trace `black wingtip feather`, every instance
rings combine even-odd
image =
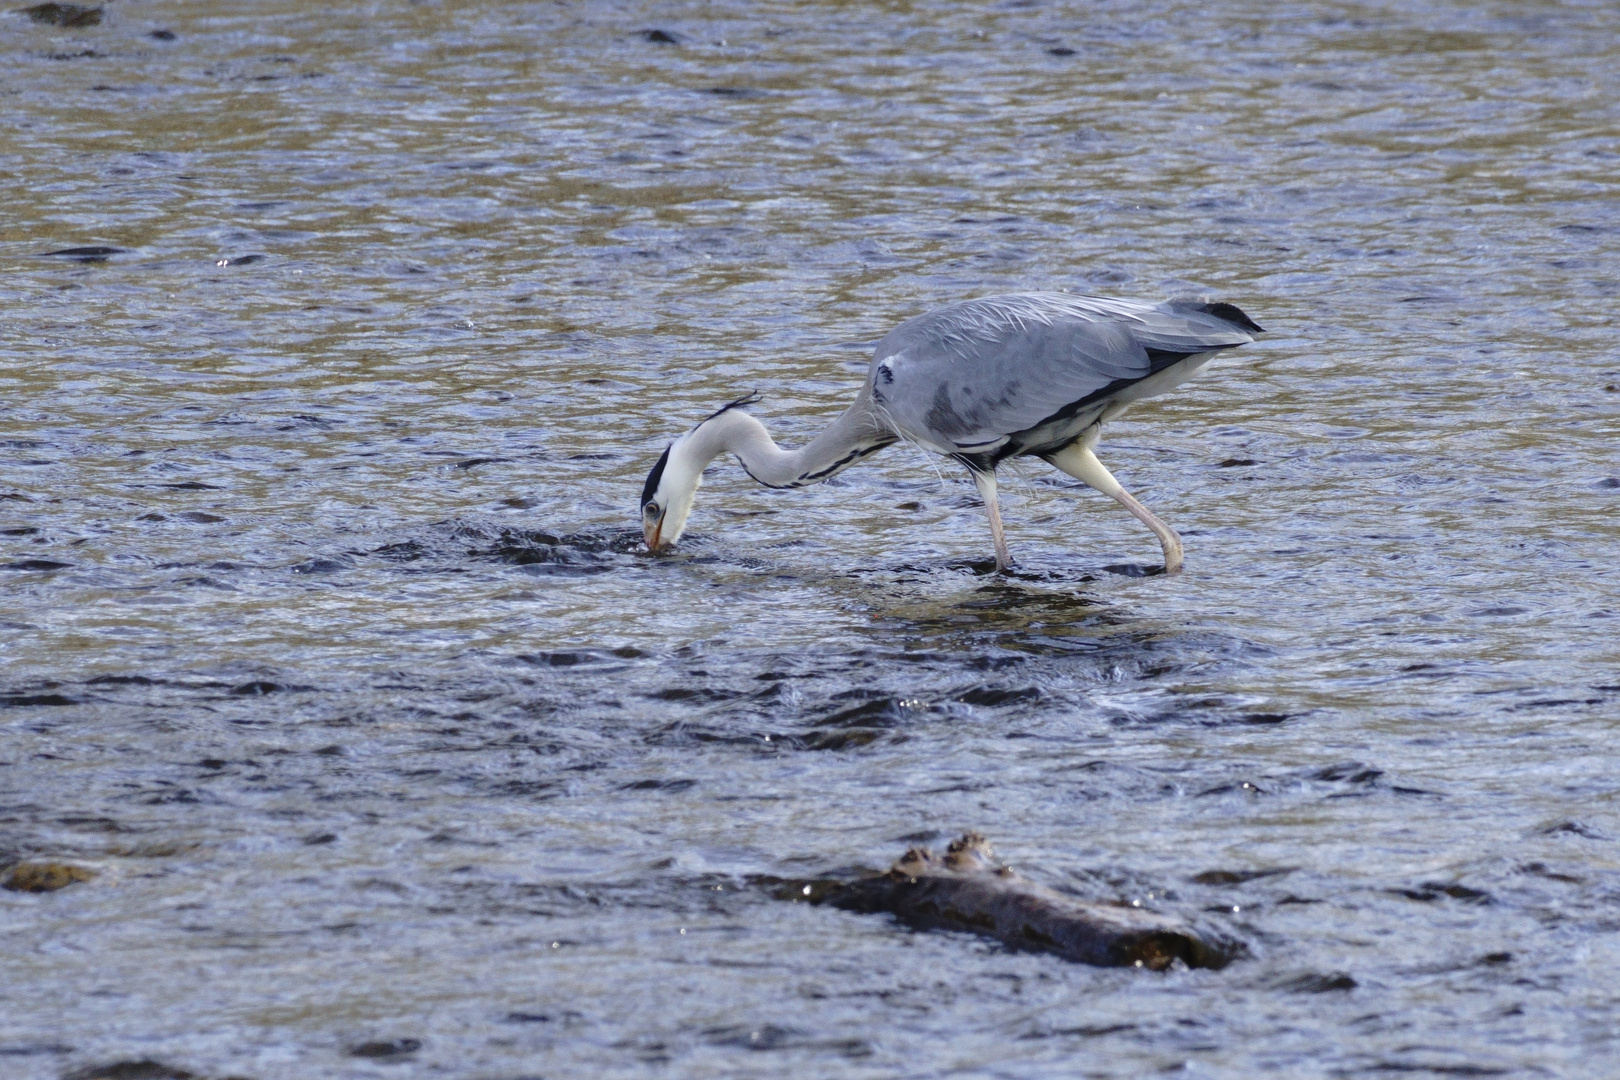
[[[666,448],[649,474],[645,483],[641,497],[641,505],[644,506],[651,502],[656,494],[669,457],[670,448]]]
[[[1254,321],[1235,305],[1228,303],[1218,302],[1199,305],[1199,309],[1205,313],[1232,323],[1246,330],[1257,333],[1265,333],[1265,329]]]

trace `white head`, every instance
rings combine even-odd
[[[672,547],[681,536],[705,467],[709,459],[699,460],[691,447],[693,432],[676,439],[664,452],[647,477],[641,497],[641,522],[649,551],[657,553]]]
[[[641,520],[648,549],[654,554],[673,547],[682,534],[705,468],[728,448],[747,453],[735,443],[740,428],[747,433],[756,433],[770,443],[760,423],[745,413],[731,411],[758,401],[758,395],[751,394],[722,407],[669,445],[648,476],[641,497]]]

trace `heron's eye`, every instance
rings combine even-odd
[[[644,506],[643,511],[645,516],[651,519],[655,519],[661,516],[662,511],[655,503],[649,503]]]

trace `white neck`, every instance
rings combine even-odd
[[[660,518],[644,520],[649,545],[656,550],[674,544],[682,533],[705,467],[721,454],[732,452],[755,480],[774,488],[795,488],[817,483],[899,438],[890,425],[881,418],[868,392],[864,392],[815,439],[796,451],[785,451],[776,445],[759,420],[733,407],[712,416],[669,446],[655,493],[663,512]]]
[[[797,450],[785,451],[776,445],[759,419],[737,409],[728,409],[705,421],[677,444],[681,470],[697,476],[715,458],[727,452],[734,454],[754,479],[770,488],[797,488],[820,482],[896,439],[891,430],[878,419],[870,401],[863,395],[813,440]],[[670,465],[677,468],[676,453],[672,452]]]

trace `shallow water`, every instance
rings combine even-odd
[[[290,4],[109,6],[100,25],[69,30],[6,14],[0,331],[0,856],[78,859],[99,876],[52,894],[1,893],[0,1057],[18,1078],[145,1058],[210,1077],[1070,1076],[1607,1075],[1620,1048],[1620,748],[1616,297],[1620,297],[1620,18],[1607,3],[901,5]],[[1151,298],[1193,293],[1238,303],[1272,333],[1107,429],[1101,457],[1187,538],[1187,571],[1154,578],[1157,543],[1113,504],[1036,464],[1003,479],[1016,576],[990,577],[983,511],[959,470],[901,446],[806,492],[759,490],[732,463],[715,466],[678,555],[647,558],[634,527],[640,481],[671,434],[749,389],[784,443],[808,437],[854,393],[873,343],[897,321],[951,299],[1035,287]],[[1109,971],[773,898],[768,880],[864,872],[971,827],[1041,883],[1197,919],[1247,942],[1251,956],[1221,971]]]

